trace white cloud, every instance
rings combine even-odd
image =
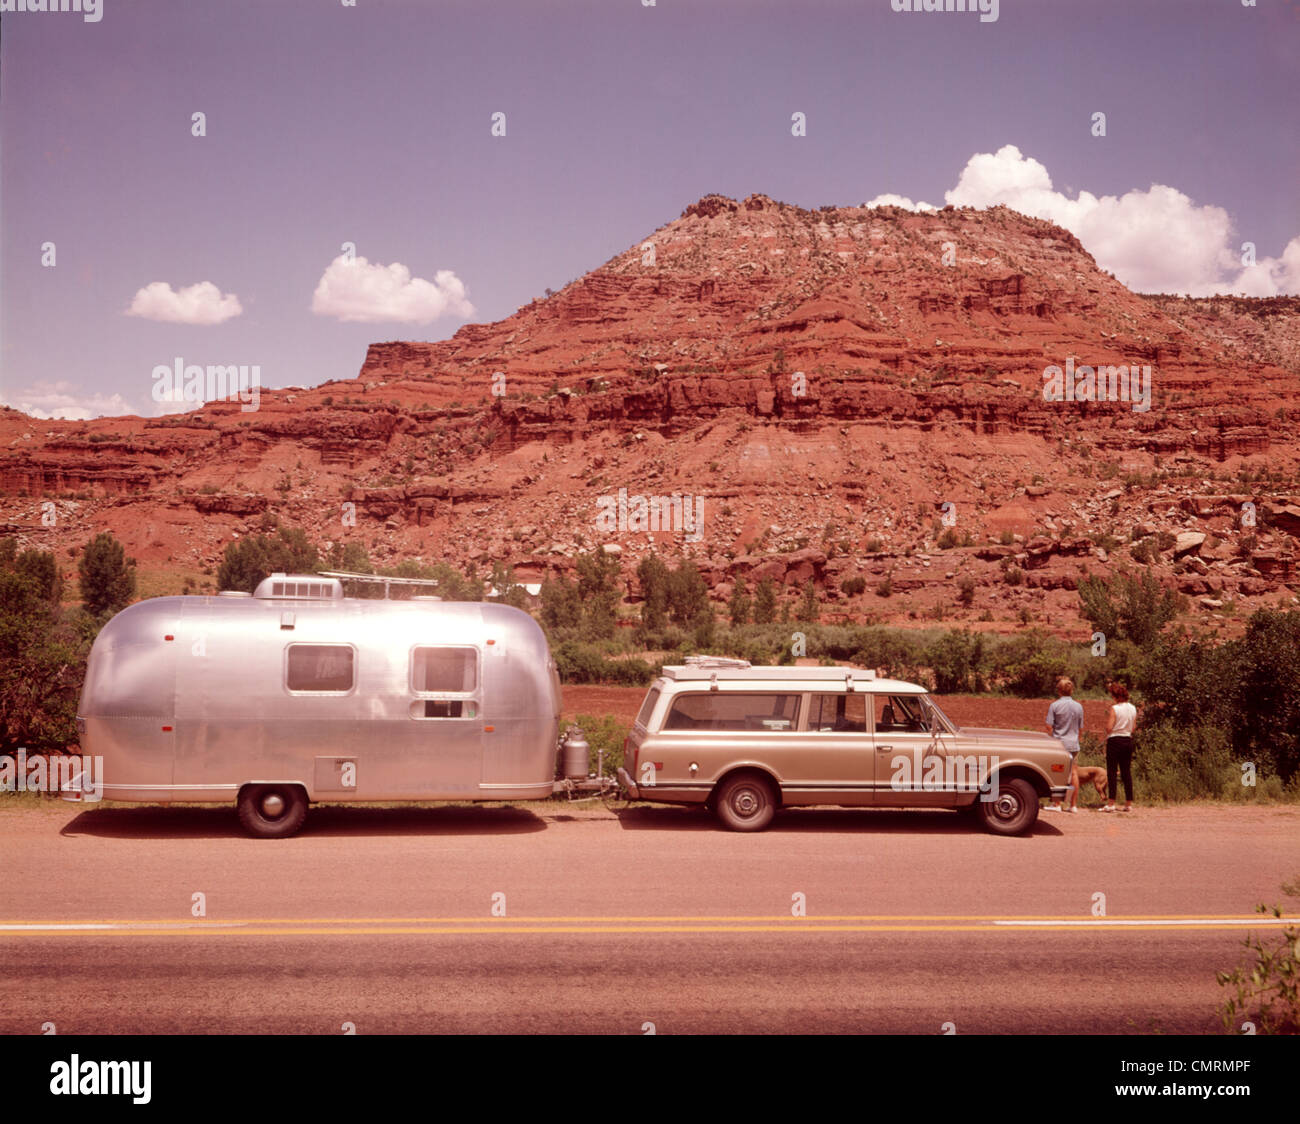
[[[896,206],[911,211],[934,211],[938,209],[932,205],[924,202],[915,202],[906,197],[888,193],[877,196],[864,205],[869,208],[884,206]]]
[[[174,291],[168,282],[153,282],[137,291],[126,314],[159,321],[197,325],[216,325],[241,314],[242,308],[236,294],[222,294],[217,286],[208,280]]]
[[[1233,236],[1233,222],[1225,209],[1212,205],[1198,205],[1175,187],[1157,184],[1119,196],[1097,196],[1082,190],[1074,199],[1055,189],[1046,167],[1011,144],[993,153],[977,153],[969,159],[954,188],[944,194],[950,205],[984,208],[1002,204],[1024,214],[1053,222],[1076,235],[1102,268],[1136,291],[1207,295],[1241,292],[1257,297],[1300,292],[1300,237],[1289,242],[1280,259],[1260,258],[1254,266],[1242,267],[1240,244]],[[915,210],[934,209],[928,204],[902,200],[896,196],[880,196],[868,206],[888,202]]]
[[[0,403],[42,420],[84,420],[94,417],[134,414],[139,412],[120,395],[80,394],[77,387],[66,381],[38,381],[16,392],[0,394]]]
[[[366,258],[339,255],[325,270],[313,294],[312,311],[318,315],[331,316],[346,322],[400,321],[410,323],[426,323],[444,316],[472,317],[476,311],[468,300],[463,282],[450,270],[439,270],[432,281],[412,277],[409,269],[399,262],[387,266],[368,262]]]
[[[1280,258],[1259,258],[1253,266],[1244,267],[1234,283],[1224,288],[1224,292],[1243,293],[1248,296],[1263,297],[1300,293],[1300,235],[1288,243]]]

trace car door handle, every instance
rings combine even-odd
[[[888,752],[892,752],[892,746],[888,745],[878,745],[877,748],[877,752],[882,753]]]

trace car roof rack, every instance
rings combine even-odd
[[[718,657],[688,657],[686,663],[679,665],[667,665],[662,668],[663,677],[673,681],[730,680],[745,682],[784,680],[847,683],[871,681],[876,678],[876,671],[843,667],[755,666],[740,660],[728,660],[724,663],[707,662],[721,659]]]

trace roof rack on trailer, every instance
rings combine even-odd
[[[340,571],[319,571],[321,576],[342,580],[384,585],[384,599],[390,599],[390,587],[394,585],[417,586],[428,586],[435,587],[440,583],[435,579],[427,579],[400,577],[392,577],[374,574],[368,574]]]

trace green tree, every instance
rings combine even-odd
[[[53,552],[32,549],[16,552],[16,541],[8,538],[0,548],[0,566],[30,577],[35,584],[40,596],[46,600],[58,604],[62,599],[63,581]]]
[[[1130,640],[1144,649],[1152,645],[1161,632],[1185,607],[1185,599],[1175,591],[1165,588],[1148,570],[1137,576],[1126,570],[1120,570],[1108,579],[1098,575],[1088,575],[1079,580],[1078,589],[1083,614],[1097,630],[1105,633],[1108,639],[1119,637]]]
[[[374,572],[368,553],[361,542],[354,541],[345,543],[337,541],[330,547],[325,559],[325,569],[355,573],[370,574]]]
[[[804,592],[799,604],[797,619],[804,622],[815,622],[819,619],[820,611],[816,588],[813,580],[809,579],[805,586]]]
[[[577,628],[581,623],[582,615],[582,603],[576,583],[569,580],[562,575],[544,579],[540,593],[542,623],[549,629]]]
[[[1238,753],[1270,763],[1286,783],[1300,770],[1300,613],[1261,610],[1251,615],[1243,638],[1229,645],[1228,657],[1236,666],[1230,695],[1234,710],[1233,737]],[[1206,684],[1206,690],[1213,690],[1213,684]]]
[[[766,624],[773,623],[776,618],[777,597],[775,587],[771,579],[766,577],[761,580],[756,589],[754,605],[753,619],[756,624]]]
[[[618,587],[621,569],[618,557],[600,546],[590,551],[581,554],[576,558],[577,590],[582,610],[582,625],[585,637],[589,639],[606,639],[613,636],[617,625],[617,608],[621,600],[621,593]]]
[[[491,584],[496,591],[498,600],[502,603],[522,610],[527,605],[527,591],[515,579],[513,567],[509,567],[494,561],[492,572]]]
[[[740,626],[748,623],[751,611],[752,603],[743,576],[738,575],[735,582],[729,604],[729,616],[732,626]]]
[[[94,616],[121,610],[133,599],[136,588],[136,578],[133,562],[128,562],[123,545],[108,531],[99,534],[85,546],[79,562],[79,574],[81,595],[86,610]]]
[[[89,646],[93,636],[93,619],[84,613],[67,614],[47,596],[38,577],[16,570],[12,556],[7,567],[0,559],[0,754],[12,755],[19,747],[34,751],[59,751],[76,742],[75,716]]]
[[[708,597],[708,587],[695,562],[685,558],[670,575],[668,590],[668,605],[670,617],[674,623],[687,628],[696,629],[707,619],[712,620],[712,612]]]
[[[643,602],[641,610],[642,628],[649,632],[661,632],[667,624],[668,598],[670,572],[658,555],[652,553],[643,558],[637,567],[637,577]]]
[[[227,546],[217,577],[218,589],[253,592],[258,584],[273,573],[312,573],[321,568],[318,552],[301,528],[291,528],[280,526],[273,535],[248,535]]]

